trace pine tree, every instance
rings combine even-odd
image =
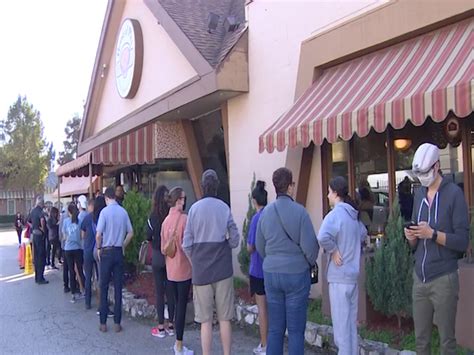
[[[375,310],[379,311],[387,316],[397,316],[399,329],[401,326],[401,319],[411,313],[411,303],[412,279],[413,261],[410,249],[403,235],[403,224],[398,199],[396,199],[393,204],[389,220],[385,230],[386,237],[382,245],[375,253],[374,259],[367,263],[366,271],[367,277],[366,281],[368,294]]]
[[[68,121],[64,130],[67,139],[63,141],[64,150],[59,153],[58,164],[62,165],[75,159],[76,158],[79,140],[81,123],[81,118],[76,113],[73,118]]]
[[[251,193],[255,187],[256,183],[256,178],[254,173],[250,188],[250,192],[248,195],[248,209],[246,217],[243,224],[242,232],[242,236],[241,247],[238,256],[238,260],[240,264],[240,268],[243,274],[247,276],[249,275],[250,255],[247,250],[247,246],[248,234],[249,229],[252,218],[255,215],[256,211],[255,207],[253,206]]]

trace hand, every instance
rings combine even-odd
[[[424,222],[421,222],[416,226],[411,227],[415,236],[420,239],[431,239],[434,231],[429,225],[428,223],[423,221]]]
[[[410,241],[416,240],[417,238],[413,229],[411,228],[404,228],[404,230],[405,238]]]
[[[334,263],[338,266],[342,266],[343,262],[342,257],[338,249],[331,254],[331,258]]]

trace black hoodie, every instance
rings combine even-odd
[[[415,193],[412,220],[416,222],[426,221],[435,230],[446,233],[446,245],[443,246],[431,240],[418,240],[415,250],[415,271],[419,279],[423,282],[429,282],[437,278],[455,271],[458,269],[458,256],[467,250],[469,242],[469,227],[468,210],[462,190],[455,184],[443,177],[441,184],[430,208],[427,197],[427,187],[420,187]]]

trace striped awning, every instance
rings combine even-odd
[[[296,101],[294,105],[260,136],[259,143],[260,152],[264,151],[273,152],[275,148],[280,152],[287,147],[308,146],[312,141],[319,146],[325,139],[331,144],[339,139],[350,140],[354,133],[361,137],[366,136],[372,127],[376,132],[383,132],[389,123],[395,129],[403,128],[409,119],[415,126],[421,126],[429,116],[436,122],[442,122],[451,110],[457,117],[464,117],[472,113],[474,100],[473,79],[474,75],[473,52],[474,34],[473,36],[474,18],[446,27],[325,70],[312,86]]]
[[[155,148],[154,135],[154,130],[155,124],[153,123],[134,131],[122,137],[118,138],[95,149],[92,153],[92,164],[115,165],[154,164],[154,152]]]
[[[60,196],[64,197],[82,194],[87,194],[90,186],[91,186],[91,178],[83,176],[84,177],[63,177],[60,186]],[[100,188],[99,184],[99,180],[97,176],[92,176],[92,191],[96,192],[95,191]],[[56,189],[52,195],[57,196],[59,191]]]
[[[23,193],[22,191],[4,190],[0,192],[0,199],[23,199]],[[36,198],[35,191],[31,190],[26,190],[25,193],[27,199],[32,199]]]

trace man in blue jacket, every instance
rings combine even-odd
[[[405,229],[405,235],[415,252],[415,263],[413,293],[413,313],[416,341],[416,354],[430,354],[430,343],[433,321],[437,324],[440,336],[440,346],[442,354],[456,354],[455,323],[459,288],[458,269],[458,258],[467,250],[469,241],[469,231],[468,210],[462,190],[455,184],[443,177],[440,170],[439,151],[438,147],[427,142],[418,148],[413,159],[412,168],[422,186],[415,194],[412,221],[416,225]]]

